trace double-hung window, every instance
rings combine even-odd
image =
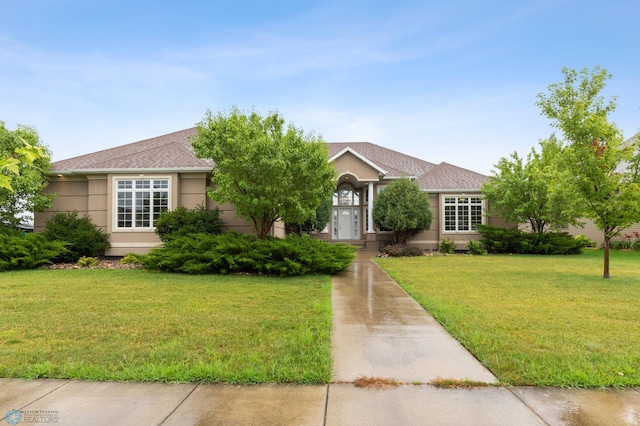
[[[483,199],[480,197],[444,196],[444,231],[473,231],[477,230],[477,225],[482,224],[483,218]]]
[[[169,179],[166,178],[162,179],[116,179],[116,197],[117,209],[116,228],[121,229],[150,229],[154,227],[154,222],[159,217],[160,213],[169,209]]]

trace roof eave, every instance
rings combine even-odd
[[[93,169],[83,169],[61,170],[52,170],[49,174],[58,176],[71,175],[107,174],[131,174],[135,173],[138,174],[142,173],[149,174],[174,173],[184,173],[207,172],[211,171],[213,167],[186,167],[182,168],[115,168]]]

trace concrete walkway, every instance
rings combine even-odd
[[[449,335],[391,279],[372,261],[370,253],[362,252],[352,266],[333,280],[334,329],[333,333],[334,383],[324,386],[263,385],[251,386],[188,384],[89,382],[69,380],[36,380],[0,379],[0,417],[0,424],[118,425],[457,425],[640,425],[640,389],[606,391],[519,387],[481,387],[470,389],[438,389],[426,383],[438,377],[494,382],[496,378]],[[406,384],[389,389],[357,388],[348,382],[363,376],[395,379]]]

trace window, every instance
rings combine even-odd
[[[483,224],[483,199],[479,197],[444,197],[444,231],[475,231],[478,224]]]
[[[125,229],[148,228],[153,228],[155,220],[159,217],[160,213],[169,209],[169,179],[116,179],[116,197],[117,209],[116,228]]]

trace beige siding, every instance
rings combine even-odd
[[[360,181],[379,181],[379,172],[374,168],[364,162],[356,156],[349,152],[347,152],[335,160],[335,167],[339,175],[349,174],[355,176]]]
[[[197,174],[180,174],[179,189],[178,205],[191,209],[200,205],[205,206],[207,205],[207,198],[206,191],[210,178],[207,174],[203,173]]]
[[[51,208],[42,213],[36,213],[34,220],[34,232],[41,232],[44,228],[44,224],[52,215],[58,212],[77,211],[80,217],[88,215],[88,183],[85,177],[59,177],[55,176],[51,177],[48,185],[43,192],[48,193],[56,193],[57,195],[53,203]]]

